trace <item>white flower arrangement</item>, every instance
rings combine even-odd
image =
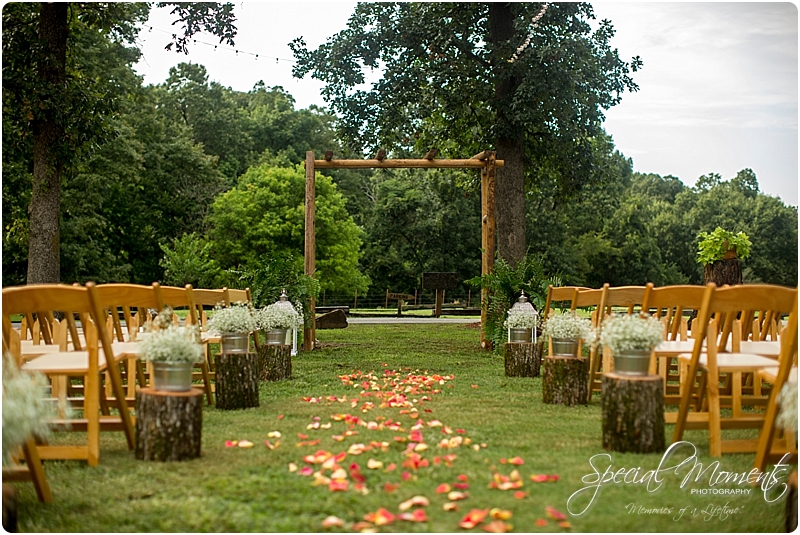
[[[2,387],[2,465],[9,465],[18,447],[33,435],[46,439],[50,432],[49,419],[55,417],[55,413],[45,399],[47,386],[45,378],[39,374],[31,374],[24,372],[20,372],[11,356],[7,354],[3,360]]]
[[[504,325],[506,329],[532,329],[536,327],[538,322],[538,315],[532,307],[512,307],[508,312]]]
[[[204,351],[200,341],[199,329],[195,326],[181,326],[169,325],[168,327],[151,331],[150,335],[143,340],[140,345],[140,354],[147,360],[155,362],[185,362],[194,363],[202,361],[204,357]]]
[[[228,307],[222,307],[217,305],[214,310],[214,314],[208,319],[208,330],[213,333],[219,334],[226,333],[235,333],[252,332],[258,328],[257,322],[252,310],[249,305],[242,303],[235,303]]]
[[[777,427],[784,429],[787,434],[792,434],[796,432],[798,427],[798,387],[796,383],[787,382],[782,387],[778,395],[777,399],[780,409],[775,423]]]
[[[277,329],[299,329],[303,324],[303,315],[297,311],[295,307],[287,301],[280,301],[256,311],[256,320],[259,329],[266,331]]]
[[[563,313],[557,313],[550,317],[544,323],[543,330],[543,334],[546,338],[585,339],[589,337],[591,330],[591,321],[587,318],[582,318],[574,311],[567,311]]]
[[[614,315],[603,322],[599,335],[599,341],[604,347],[608,347],[615,355],[621,351],[636,350],[651,350],[664,340],[664,327],[660,320],[651,316],[644,317],[633,314]]]

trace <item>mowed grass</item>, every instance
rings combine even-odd
[[[589,461],[594,455],[598,470],[642,467],[642,472],[658,468],[662,455],[611,454],[603,458],[599,394],[589,406],[571,407],[544,405],[541,400],[541,378],[505,378],[502,358],[479,349],[479,329],[465,325],[351,325],[345,330],[317,331],[321,349],[294,358],[292,380],[261,385],[260,407],[241,411],[221,411],[209,406],[204,409],[202,458],[173,463],[136,461],[120,433],[103,433],[100,466],[91,469],[81,462],[47,462],[46,470],[55,501],[50,506],[37,503],[31,484],[20,484],[20,530],[28,532],[319,532],[326,516],[335,515],[346,521],[344,530],[381,506],[397,514],[399,503],[419,494],[429,498],[428,523],[397,522],[377,529],[382,532],[461,532],[458,522],[470,510],[496,507],[512,511],[514,532],[742,532],[781,531],[785,496],[769,504],[760,488],[730,484],[709,485],[709,472],[697,482],[681,485],[689,469],[661,473],[661,488],[648,490],[645,484],[606,483],[586,511],[574,516],[588,505],[592,489],[569,498],[598,479]],[[405,445],[394,441],[394,436],[407,436],[414,421],[394,408],[376,408],[364,413],[346,403],[307,403],[303,396],[358,396],[361,389],[343,385],[337,376],[357,371],[408,370],[453,376],[429,402],[417,402],[420,418],[464,430],[474,444],[486,443],[486,448],[475,452],[470,445],[444,451],[436,447],[443,436],[441,426],[422,429],[429,449],[421,453],[432,464],[416,471],[401,467]],[[289,463],[305,466],[301,458],[320,449],[338,453],[355,444],[374,440],[391,442],[388,451],[373,450],[344,460],[344,468],[357,461],[366,477],[369,493],[332,492],[325,486],[312,487],[312,478],[289,472]],[[330,437],[344,432],[345,423],[333,421],[331,429],[307,430],[314,417],[326,424],[335,413],[350,413],[372,422],[381,416],[402,422],[405,433],[356,427],[359,434],[337,443]],[[445,495],[434,493],[440,483],[455,483],[462,474],[468,476],[468,498],[459,503],[459,512],[444,512]],[[513,491],[489,489],[493,469],[505,475],[518,468],[529,496],[515,500]],[[754,454],[725,455],[718,469],[738,473],[750,471]],[[703,432],[688,432],[686,438],[697,446],[699,462],[708,467],[707,440]],[[751,489],[750,495],[695,495],[691,490],[708,488]],[[548,505],[566,514],[572,528],[563,528],[545,514]],[[369,458],[399,465],[393,472],[367,469]],[[280,447],[272,451],[263,444],[270,431],[281,431]],[[256,443],[252,449],[225,448],[225,441],[246,439]],[[434,457],[452,453],[458,455],[451,467],[433,464]],[[535,483],[528,478],[533,474],[557,474],[558,482]],[[299,433],[322,439],[318,445],[297,447]],[[499,461],[519,456],[525,463],[516,467]],[[383,489],[386,482],[400,485],[393,493]],[[679,457],[674,455],[664,466],[677,464]],[[409,471],[410,479],[403,481],[402,471]],[[673,427],[667,426],[668,441]]]

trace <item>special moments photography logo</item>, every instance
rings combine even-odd
[[[758,485],[766,501],[771,503],[781,498],[788,488],[785,482],[788,473],[788,465],[784,463],[786,455],[770,470],[762,471],[756,468],[742,472],[726,471],[719,460],[704,463],[699,460],[696,447],[689,441],[680,441],[671,445],[663,455],[657,467],[649,470],[638,467],[614,467],[612,455],[605,453],[594,455],[588,460],[592,471],[581,479],[586,485],[573,493],[567,500],[567,509],[573,516],[580,516],[587,512],[597,499],[601,489],[607,485],[628,485],[644,489],[649,493],[654,493],[672,479],[682,489],[693,483],[695,487],[690,489],[690,495],[705,497],[714,496],[748,495],[754,491],[753,485]],[[703,515],[722,518],[740,512],[734,507],[729,507],[727,503],[723,506],[710,506],[699,509]],[[626,508],[630,514],[637,512],[637,504],[629,504]],[[681,516],[691,511],[691,506],[677,508]],[[674,507],[668,507],[660,514],[671,514]],[[687,457],[673,461],[679,452]],[[647,510],[653,515],[660,512]],[[697,508],[693,514],[698,515]]]

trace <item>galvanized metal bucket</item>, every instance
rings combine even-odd
[[[266,332],[266,343],[269,345],[286,345],[287,329],[273,329]]]
[[[153,374],[153,388],[158,391],[182,392],[189,391],[191,387],[193,363],[189,362],[152,362]]]
[[[510,328],[510,342],[515,343],[530,343],[532,340],[532,329],[514,328]]]
[[[614,362],[614,373],[621,375],[630,375],[641,376],[649,374],[649,367],[651,354],[651,350],[646,349],[644,350],[629,350],[615,354],[613,358]]]
[[[553,356],[571,356],[576,357],[578,349],[578,339],[562,338],[552,338]]]
[[[238,353],[249,353],[249,333],[245,332],[240,332],[238,333],[222,333],[221,338],[221,353],[225,354]]]

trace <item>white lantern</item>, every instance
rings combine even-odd
[[[529,301],[523,290],[520,296],[508,312],[507,325],[509,342],[537,342],[537,329],[539,318],[537,311]]]

